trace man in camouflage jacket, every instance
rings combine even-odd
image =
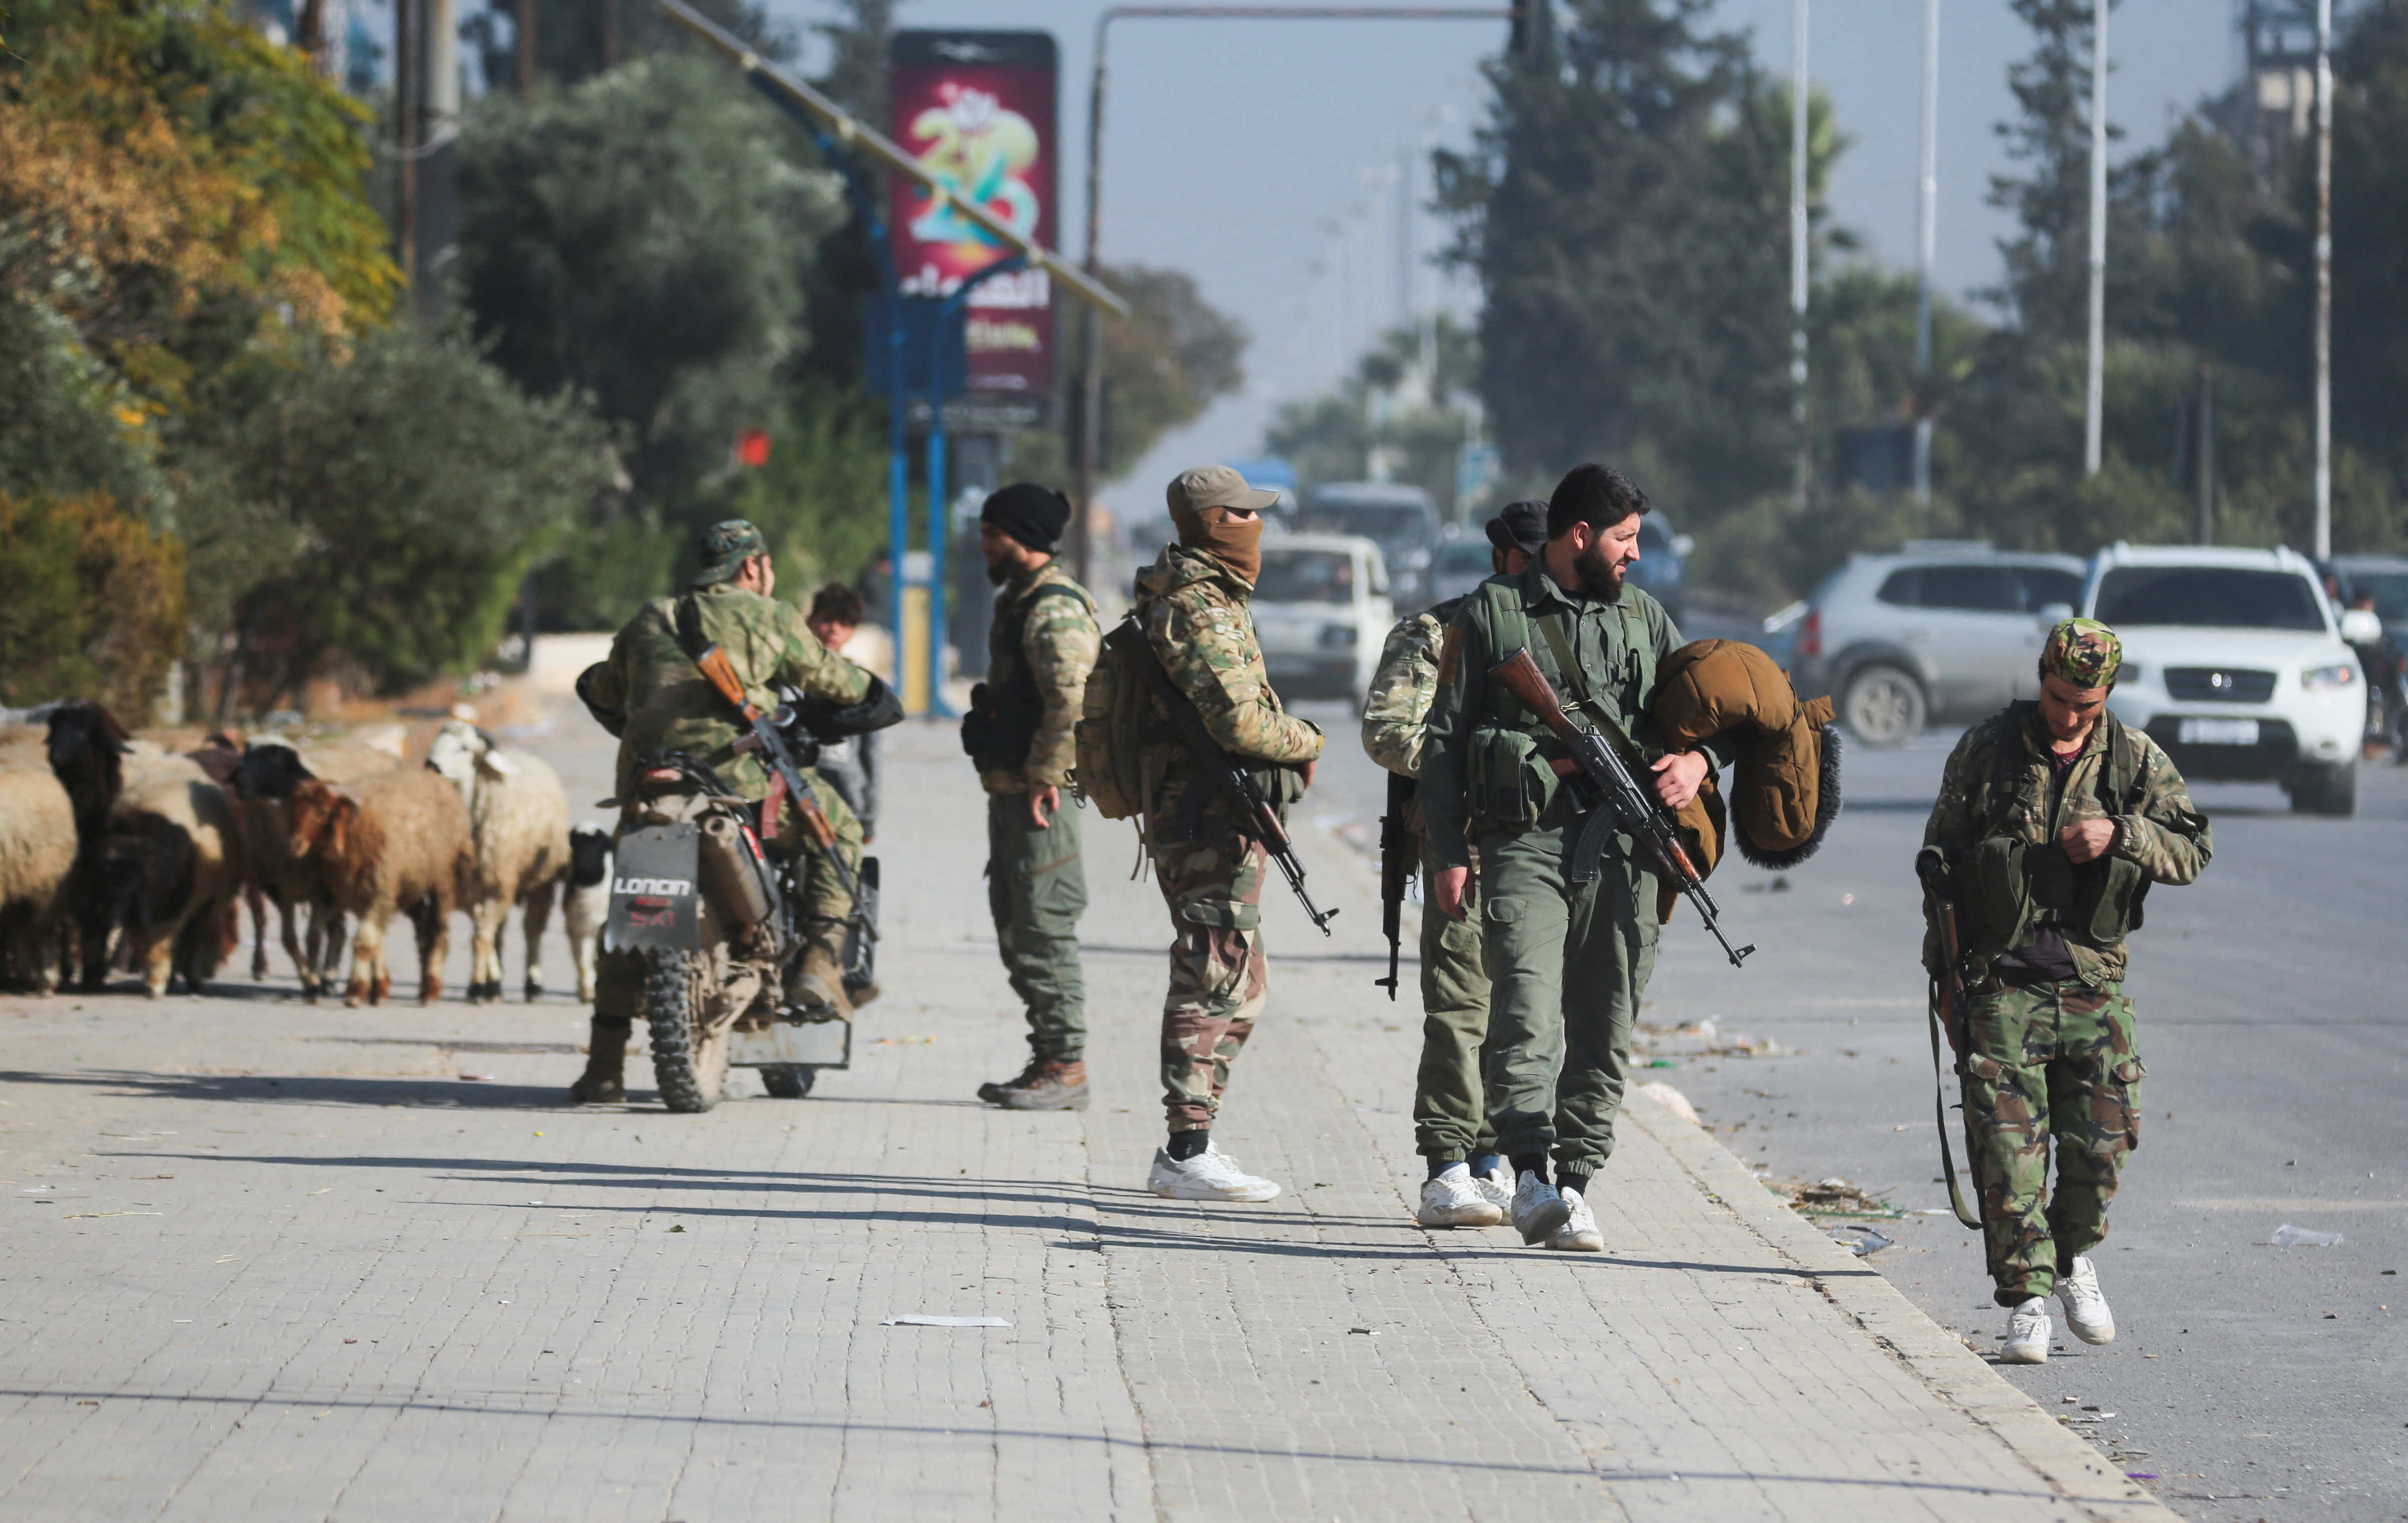
[[[1949,1033],[1965,1060],[1965,1123],[1996,1301],[2012,1310],[2004,1362],[2043,1363],[2052,1334],[2046,1299],[2054,1288],[2075,1335],[2094,1345],[2112,1341],[2115,1328],[2087,1252],[2103,1240],[2119,1173],[2137,1140],[2143,1064],[2136,1046],[2133,1003],[2121,993],[2128,932],[2139,925],[2148,887],[2194,882],[2212,856],[2211,833],[2170,760],[2146,733],[2122,724],[2106,705],[2121,662],[2120,640],[2102,623],[2070,619],[2052,630],[2040,659],[2041,699],[2016,703],[1965,733],[1947,763],[1922,849],[1952,880],[1967,999]],[[1924,965],[1936,980],[1948,976],[1936,914],[1928,902]],[[2052,1136],[2057,1162],[2054,1192],[2047,1177]]]
[[[1084,986],[1077,942],[1078,922],[1087,904],[1082,852],[1081,810],[1062,808],[1062,793],[1075,764],[1074,731],[1084,686],[1100,652],[1101,636],[1092,599],[1054,554],[1072,510],[1061,493],[1018,482],[988,497],[982,514],[981,549],[998,592],[989,638],[990,668],[962,731],[988,797],[988,897],[1009,984],[1026,1008],[1030,1057],[1018,1077],[980,1087],[979,1098],[1009,1109],[1084,1109],[1086,1104]]]
[[[1415,1216],[1422,1225],[1440,1228],[1495,1225],[1510,1203],[1513,1184],[1486,1116],[1484,1075],[1491,987],[1483,964],[1476,877],[1467,893],[1468,918],[1460,921],[1438,910],[1434,895],[1425,894],[1418,942],[1426,1027],[1413,1105],[1417,1147],[1429,1168]],[[1403,777],[1419,778],[1426,747],[1427,713],[1435,691],[1444,631],[1467,599],[1459,596],[1399,620],[1387,636],[1370,688],[1362,722],[1362,743],[1372,761]],[[1519,576],[1545,543],[1545,504],[1519,500],[1486,524],[1495,574]],[[1424,886],[1434,883],[1439,866],[1416,805],[1412,814]]]
[[[1277,1184],[1244,1174],[1211,1144],[1210,1130],[1226,1089],[1230,1071],[1266,1001],[1268,981],[1259,926],[1267,852],[1263,842],[1241,830],[1230,808],[1157,711],[1163,739],[1150,743],[1144,764],[1156,803],[1144,824],[1153,863],[1174,925],[1170,979],[1162,1023],[1161,1059],[1169,1138],[1149,1174],[1149,1189],[1171,1198],[1263,1201],[1278,1195]],[[1211,465],[1184,472],[1166,492],[1180,539],[1137,577],[1136,615],[1154,653],[1179,690],[1192,701],[1215,742],[1234,756],[1254,762],[1264,794],[1283,807],[1302,796],[1324,742],[1318,727],[1284,712],[1270,687],[1247,605],[1260,567],[1261,514],[1277,494],[1253,489],[1230,467]],[[1189,787],[1212,790],[1192,837],[1179,838]]]
[[[710,769],[726,791],[757,802],[769,792],[769,768],[759,755],[732,749],[748,729],[703,676],[677,633],[680,605],[692,598],[703,639],[726,651],[751,702],[765,708],[775,705],[774,683],[845,706],[872,696],[878,679],[821,644],[798,610],[771,597],[776,574],[765,539],[752,524],[737,519],[713,525],[703,536],[697,570],[687,593],[649,602],[616,636],[608,658],[580,676],[577,690],[597,720],[621,741],[615,770],[621,835],[647,825],[702,818],[704,802],[694,793],[644,797],[636,777],[640,758],[681,750]],[[794,998],[850,1016],[840,973],[843,931],[853,904],[824,854],[807,841],[796,810],[783,809],[776,835],[787,849],[811,851],[805,887],[810,919],[810,945]],[[598,960],[589,1063],[570,1096],[587,1103],[624,1101],[624,1058],[633,1019],[642,1009],[643,961],[638,953],[604,951]],[[714,1012],[739,1014],[778,981],[773,949],[728,947]],[[834,787],[807,772],[806,784],[834,827],[848,874],[859,872],[863,832]]]

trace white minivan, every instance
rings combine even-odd
[[[1395,619],[1387,573],[1378,545],[1360,536],[1308,534],[1267,536],[1263,544],[1263,564],[1251,599],[1253,621],[1273,687],[1283,697],[1342,697],[1359,701],[1368,690],[1386,633]]]
[[[2366,676],[2345,635],[2372,614],[2336,615],[2311,562],[2290,550],[2117,545],[2093,557],[2084,589],[2083,612],[2116,630],[2125,659],[2110,703],[2121,719],[2150,733],[2187,779],[2278,781],[2299,812],[2348,816],[2356,811],[2358,758],[2367,712]]]

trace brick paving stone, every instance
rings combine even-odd
[[[1238,1072],[1219,1141],[1287,1192],[1258,1207],[1161,1202],[1140,1188],[1159,1128],[1154,1047],[1168,929],[1153,885],[1127,879],[1127,828],[1090,822],[1093,1109],[1008,1115],[974,1103],[975,1085],[1017,1069],[1023,1031],[994,958],[979,873],[982,804],[946,731],[912,725],[894,736],[886,858],[885,999],[864,1012],[853,1065],[800,1103],[767,1100],[749,1076],[709,1116],[563,1103],[584,1023],[571,1002],[351,1010],[299,1003],[286,976],[214,998],[0,1000],[0,1517],[306,1520],[1144,1519],[2165,1518],[2164,1509],[1756,1183],[1711,1135],[1635,1101],[1614,1160],[1591,1191],[1611,1252],[1591,1258],[1525,1249],[1509,1230],[1428,1232],[1412,1224],[1410,1092],[1419,1022],[1378,995],[1375,891],[1358,859],[1305,819],[1299,832],[1322,902],[1347,906],[1330,941],[1271,894],[1272,1003]],[[579,734],[547,747],[576,794],[607,786],[607,748]],[[1003,1316],[999,1331],[881,1326],[910,1312]]]

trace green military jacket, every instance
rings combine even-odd
[[[1176,687],[1193,702],[1213,741],[1236,757],[1296,766],[1317,759],[1325,739],[1315,724],[1285,713],[1269,682],[1248,607],[1252,586],[1210,554],[1173,543],[1137,577],[1136,614],[1154,651]],[[1180,790],[1197,772],[1190,753],[1178,740],[1155,704],[1163,738],[1150,743],[1145,771],[1166,790]],[[1271,797],[1288,803],[1301,790],[1283,788]],[[1224,808],[1216,796],[1211,809]]]
[[[1102,637],[1092,599],[1058,557],[1013,579],[997,596],[990,629],[987,683],[991,691],[1003,692],[1024,678],[1032,684],[1043,706],[1033,742],[1022,769],[982,772],[982,783],[991,794],[1018,794],[1043,788],[1068,786],[1076,763],[1074,733],[1086,680],[1099,658]],[[1070,591],[1037,595],[1046,587],[1063,587]]]
[[[1924,843],[1940,850],[1955,875],[1960,935],[1975,979],[1986,978],[1999,954],[2025,942],[2037,922],[2057,926],[2079,979],[2095,986],[2122,979],[2129,958],[2125,932],[2140,923],[2141,901],[2149,884],[2186,885],[2196,880],[2213,856],[2209,820],[2192,805],[2183,777],[2149,735],[2103,712],[2069,774],[2056,810],[2051,811],[2050,738],[2033,703],[2017,703],[1966,731],[1948,760]],[[2071,864],[2057,840],[2063,827],[2098,818],[2115,819],[2116,836],[2106,857],[2086,864]],[[1925,966],[1938,976],[1944,961],[1933,905],[1926,899]]]
[[[707,681],[679,641],[676,630],[678,596],[652,600],[616,635],[609,657],[583,693],[596,714],[615,714],[623,720],[615,779],[620,797],[627,797],[637,757],[651,753],[681,749],[710,764],[730,790],[747,799],[760,799],[767,790],[767,770],[758,755],[732,753],[727,747],[748,729]],[[869,690],[870,674],[825,648],[809,629],[802,614],[789,605],[722,583],[694,590],[704,636],[726,651],[751,702],[766,709],[779,702],[769,685],[783,682],[810,696],[847,705],[860,702]]]
[[[1555,619],[1595,699],[1609,705],[1627,734],[1643,746],[1654,730],[1644,711],[1654,694],[1651,675],[1683,640],[1672,619],[1651,595],[1626,584],[1612,601],[1570,594],[1537,562],[1518,576],[1496,576],[1462,603],[1448,624],[1437,670],[1420,761],[1420,798],[1434,857],[1444,867],[1469,867],[1475,833],[1487,827],[1484,803],[1470,788],[1475,738],[1484,733],[1532,730],[1512,695],[1487,678],[1490,671],[1514,653],[1498,648],[1486,588],[1502,586],[1515,596],[1530,626],[1529,648],[1536,662],[1570,706],[1575,696],[1540,627],[1541,619]],[[1541,824],[1567,824],[1575,818],[1569,790],[1556,789],[1544,762],[1568,753],[1549,733],[1534,740],[1529,785],[1546,798]],[[1701,748],[1713,765],[1724,760],[1710,743]]]
[[[1387,634],[1369,688],[1361,728],[1363,745],[1369,757],[1385,769],[1411,777],[1419,777],[1425,747],[1427,715],[1434,696],[1445,629],[1468,598],[1460,596],[1400,619]]]

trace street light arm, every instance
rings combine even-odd
[[[823,93],[762,58],[756,51],[681,0],[656,0],[664,14],[743,69],[750,78],[796,103],[827,124],[838,139],[918,182],[939,200],[947,202],[993,238],[1018,251],[1086,303],[1125,318],[1131,309],[1126,300],[1067,261],[1010,226],[984,206],[963,197],[910,152],[848,113]]]

